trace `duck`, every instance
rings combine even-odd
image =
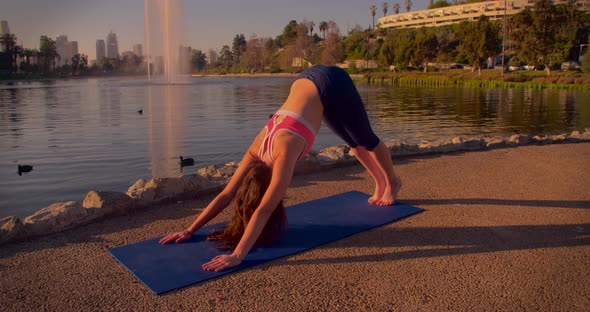
[[[180,163],[181,167],[188,166],[193,166],[194,164],[195,163],[193,158],[183,158],[183,156],[180,156]]]
[[[22,176],[22,173],[27,173],[33,170],[33,166],[29,165],[18,165],[18,172],[19,176]]]

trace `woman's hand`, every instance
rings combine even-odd
[[[202,265],[202,268],[207,271],[213,271],[218,272],[224,269],[239,265],[243,259],[233,254],[225,254],[221,255],[215,257],[209,262]]]
[[[175,243],[180,243],[189,239],[193,236],[192,235],[189,231],[186,230],[181,232],[172,233],[166,236],[159,241],[160,244],[166,244],[174,242]]]

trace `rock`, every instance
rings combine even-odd
[[[462,144],[463,142],[463,138],[459,136],[457,137],[455,137],[452,139],[452,143],[455,144]]]
[[[485,137],[484,140],[486,147],[491,149],[498,148],[506,147],[507,145],[504,139],[505,138],[497,137]]]
[[[585,134],[589,134],[590,136],[590,128],[585,128]]]
[[[25,228],[23,224],[19,218],[15,216],[11,216],[0,219],[0,244],[16,240],[25,236],[26,232],[25,233]]]
[[[124,213],[133,207],[133,199],[126,194],[118,192],[102,191],[96,191],[92,190],[87,194],[82,204],[83,208],[88,209],[89,215],[96,218],[116,213]]]
[[[566,141],[567,139],[567,138],[566,134],[562,134],[558,135],[553,135],[549,137],[551,141],[551,143],[562,143]]]
[[[405,142],[402,142],[400,148],[401,146],[400,154],[403,155],[415,155],[420,154],[420,150],[418,145]]]
[[[517,146],[519,145],[521,146],[530,144],[533,141],[530,136],[526,135],[517,134],[513,134],[510,138],[509,140],[509,144],[513,146]]]
[[[566,141],[569,142],[575,143],[584,141],[583,138],[582,133],[580,133],[580,131],[575,130],[567,137]]]
[[[239,162],[233,161],[225,164],[216,164],[201,168],[197,170],[197,174],[208,179],[217,181],[221,182],[225,182],[229,181],[235,172],[239,165]]]
[[[320,151],[317,156],[317,160],[319,161],[321,167],[329,167],[342,165],[352,160],[354,156],[349,155],[351,148],[347,145],[337,145],[339,146],[334,146],[326,148]]]
[[[544,145],[542,144],[547,144],[551,143],[551,140],[546,136],[535,135],[533,138],[533,141],[534,143]]]
[[[34,236],[57,232],[79,225],[87,221],[88,211],[82,207],[80,203],[73,201],[66,202],[55,203],[38,211],[24,219],[25,230],[29,235]]]
[[[393,140],[385,143],[384,143],[392,156],[400,156],[401,154],[401,142],[398,140]]]
[[[160,178],[152,179],[144,183],[142,187],[138,187],[143,184],[139,181],[128,190],[127,195],[138,201],[137,203],[141,206],[149,205],[155,203],[165,200],[193,198],[206,191],[216,189],[219,185],[200,175],[196,174],[194,175],[188,175],[177,178]]]
[[[417,148],[418,147],[419,154],[427,154],[432,152],[431,142],[427,140],[423,140],[418,144]]]
[[[485,142],[482,138],[476,137],[470,137],[472,138],[468,138],[464,139],[463,144],[463,148],[469,150],[475,150],[482,149],[486,147],[486,143]]]

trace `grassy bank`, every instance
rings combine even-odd
[[[554,71],[551,76],[547,76],[545,71],[517,72],[506,73],[502,76],[500,70],[488,70],[482,71],[482,75],[462,70],[448,70],[450,71],[425,73],[411,72],[394,73],[384,72],[375,72],[369,73],[361,77],[356,76],[355,81],[365,81],[371,83],[375,83],[390,84],[398,86],[440,87],[459,86],[481,87],[488,88],[529,88],[540,89],[544,88],[565,89],[590,90],[590,74],[575,72],[570,72]]]

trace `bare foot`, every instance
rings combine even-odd
[[[368,203],[371,204],[377,204],[381,198],[382,193],[380,190],[379,192],[377,186],[374,195],[368,199]]]
[[[375,185],[375,190],[373,196],[368,199],[368,203],[373,204],[378,204],[384,193],[384,189],[386,189],[386,183],[385,179],[380,179],[379,181],[375,181],[376,187]]]
[[[384,193],[382,197],[376,202],[377,205],[384,206],[389,206],[394,204],[395,203],[395,199],[402,186],[402,182],[400,178],[396,176],[395,180],[393,185],[386,188]]]

